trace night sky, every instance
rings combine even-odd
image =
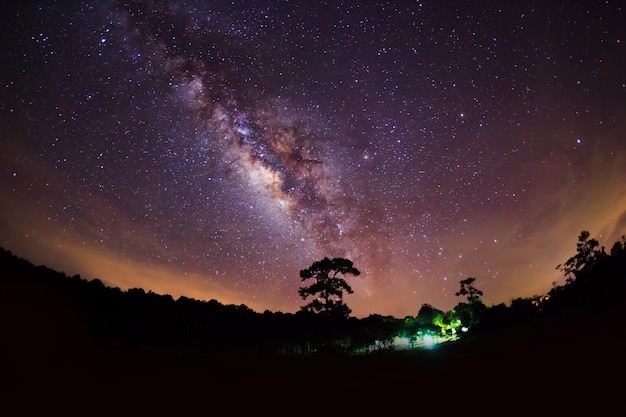
[[[577,236],[585,229],[609,249],[626,231],[626,5],[621,1],[382,1],[125,1],[5,1],[0,24],[0,246],[34,263],[124,289],[139,287],[159,293],[247,306],[256,311],[296,312],[305,303],[298,295],[299,271],[326,256],[350,258],[362,275],[346,278],[355,293],[344,297],[354,316],[381,315],[415,316],[423,303],[447,311],[465,299],[456,296],[460,280],[473,276],[487,306],[545,293],[565,279],[555,267],[576,253]]]

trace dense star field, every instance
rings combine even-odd
[[[414,317],[424,302],[447,311],[463,300],[455,296],[461,279],[474,276],[487,305],[545,293],[564,277],[554,268],[575,253],[577,237],[583,228],[608,248],[626,232],[626,18],[622,1],[591,2],[331,1],[180,1],[5,2],[0,30],[0,217],[0,245],[29,261],[124,289],[139,287],[163,294],[246,305],[257,311],[296,312],[304,302],[298,297],[299,271],[325,256],[350,258],[362,275],[347,278],[355,293],[344,298],[356,317],[374,314]]]

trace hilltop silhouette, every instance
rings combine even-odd
[[[361,319],[351,317],[340,320],[308,313],[255,312],[246,307],[160,295],[136,287],[126,291],[105,286],[99,279],[87,280],[35,265],[3,249],[0,253],[2,273],[0,280],[1,381],[5,407],[12,407],[10,400],[21,399],[21,409],[36,408],[77,407],[84,402],[108,400],[101,404],[117,410],[124,395],[135,402],[144,397],[143,411],[158,407],[159,400],[177,398],[182,406],[206,407],[205,412],[230,409],[236,414],[305,406],[312,391],[317,392],[316,403],[336,395],[350,400],[334,409],[347,411],[369,410],[372,404],[386,405],[391,410],[403,406],[442,411],[464,408],[464,401],[481,403],[478,409],[543,409],[556,413],[571,409],[579,411],[594,404],[596,414],[603,409],[619,414],[626,410],[619,398],[621,386],[617,381],[624,373],[624,326],[626,314],[622,304],[626,288],[626,240],[616,242],[609,252],[583,231],[574,256],[558,267],[567,277],[566,283],[541,296],[514,299],[509,307],[503,304],[472,309],[475,322],[470,332],[432,348],[394,349],[391,339],[410,331],[430,332],[438,309],[424,304],[415,319],[374,315]],[[458,306],[462,311],[478,299],[477,289],[471,289],[472,299]],[[47,398],[47,403],[23,399]]]

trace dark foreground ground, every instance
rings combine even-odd
[[[510,416],[525,415],[563,415],[626,416],[624,314],[613,313],[611,317],[570,316],[552,323],[521,330],[471,338],[439,346],[433,349],[341,357],[264,357],[248,355],[215,357],[198,351],[167,349],[151,346],[132,346],[101,339],[83,322],[72,306],[45,295],[32,294],[33,299],[2,299],[0,306],[0,415],[196,415],[348,415],[457,415],[461,413]]]

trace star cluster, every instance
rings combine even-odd
[[[246,305],[258,311],[298,311],[299,270],[326,256],[350,258],[362,274],[350,282],[355,292],[345,298],[356,317],[370,314],[415,315],[424,302],[446,311],[462,300],[454,295],[462,279],[474,276],[487,304],[508,303],[514,298],[543,294],[562,278],[555,267],[574,253],[577,235],[584,229],[608,248],[626,232],[626,42],[622,2],[493,2],[345,1],[332,2],[180,1],[12,2],[6,5],[0,35],[1,204],[0,245],[33,262],[115,286]]]

